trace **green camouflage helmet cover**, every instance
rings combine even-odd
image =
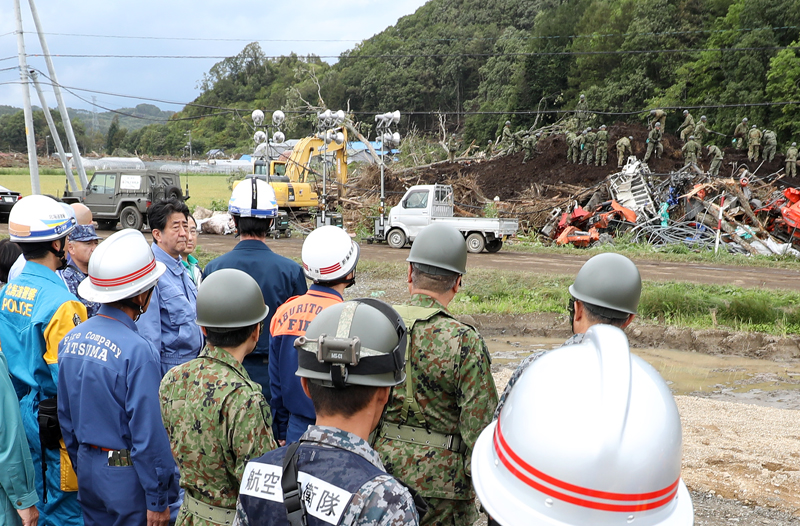
[[[379,387],[392,387],[405,381],[405,356],[407,341],[407,330],[401,316],[387,303],[371,298],[362,298],[337,304],[322,310],[309,325],[304,336],[297,338],[294,344],[298,352],[298,367],[296,375],[326,387],[341,389],[351,385],[359,385]]]
[[[269,309],[265,304],[262,292],[257,282],[249,275],[241,270],[233,269],[221,269],[211,274],[203,280],[198,288],[196,309],[197,313],[196,321],[199,326],[208,328],[218,332],[226,332],[254,325],[264,320],[268,314]]]
[[[422,271],[429,274],[439,275],[466,274],[467,246],[463,235],[453,227],[438,223],[434,223],[422,229],[413,241],[409,256],[406,261],[413,263]]]
[[[569,288],[569,292],[575,299],[604,309],[603,315],[612,318],[622,318],[630,314],[636,314],[638,309],[642,286],[640,274],[635,264],[627,257],[614,253],[604,253],[593,257],[584,264],[577,275],[574,283]]]

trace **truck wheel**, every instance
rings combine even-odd
[[[98,226],[99,229],[104,230],[114,230],[116,226],[117,222],[116,220],[97,220]]]
[[[284,233],[285,238],[291,238],[292,234],[292,230],[290,229],[286,229]]]
[[[406,243],[407,239],[405,233],[401,230],[396,228],[391,230],[390,230],[386,238],[388,245],[393,248],[399,249],[404,247]]]
[[[483,251],[485,247],[485,240],[482,234],[477,232],[475,232],[468,235],[466,239],[467,248],[469,253],[479,253]]]
[[[143,223],[143,217],[136,207],[132,206],[127,206],[122,211],[120,215],[120,222],[123,228],[132,228],[137,230],[141,230]]]
[[[501,239],[494,239],[486,243],[486,247],[487,252],[492,253],[496,253],[502,248],[503,242]]]
[[[180,201],[183,200],[183,196],[182,192],[180,188],[175,186],[168,186],[165,191],[166,199],[174,198]]]

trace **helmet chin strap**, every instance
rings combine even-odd
[[[52,243],[47,249],[56,256],[60,260],[60,264],[56,270],[62,270],[67,267],[68,263],[66,256],[65,248],[66,242],[66,237],[59,239],[60,243],[60,247],[57,251],[53,248]]]

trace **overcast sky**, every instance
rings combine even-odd
[[[55,66],[59,82],[63,86],[138,97],[130,99],[106,94],[76,91],[86,102],[72,94],[63,92],[68,107],[91,109],[92,94],[97,97],[97,105],[109,108],[131,107],[143,102],[158,105],[161,109],[176,111],[199,95],[197,83],[218,59],[188,59],[72,58],[57,56],[61,54],[88,55],[127,55],[234,56],[250,42],[258,40],[266,55],[277,56],[291,53],[336,56],[395,23],[401,17],[415,12],[427,0],[353,0],[342,4],[328,1],[278,2],[188,0],[89,0],[73,1],[37,0],[36,5]],[[18,57],[13,0],[3,0],[0,10],[0,104],[22,107],[22,92],[19,84]],[[41,49],[27,0],[20,0],[27,55],[40,54]],[[43,57],[28,57],[28,66],[48,73]],[[56,107],[50,86],[43,86],[50,107]],[[111,35],[130,37],[167,37],[171,39],[116,38]],[[178,102],[179,106],[151,101],[146,98]],[[31,89],[32,104],[39,105],[37,94]]]

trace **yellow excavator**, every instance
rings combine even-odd
[[[316,134],[302,139],[296,144],[287,158],[282,155],[280,159],[256,158],[253,163],[253,173],[247,177],[256,177],[266,181],[273,187],[279,208],[297,210],[302,209],[315,208],[319,206],[319,196],[315,189],[318,184],[322,184],[324,171],[328,180],[335,180],[339,185],[339,195],[344,195],[344,185],[347,181],[347,130],[343,127],[331,131],[329,137],[341,132],[340,141],[330,139],[326,145],[324,134]]]

